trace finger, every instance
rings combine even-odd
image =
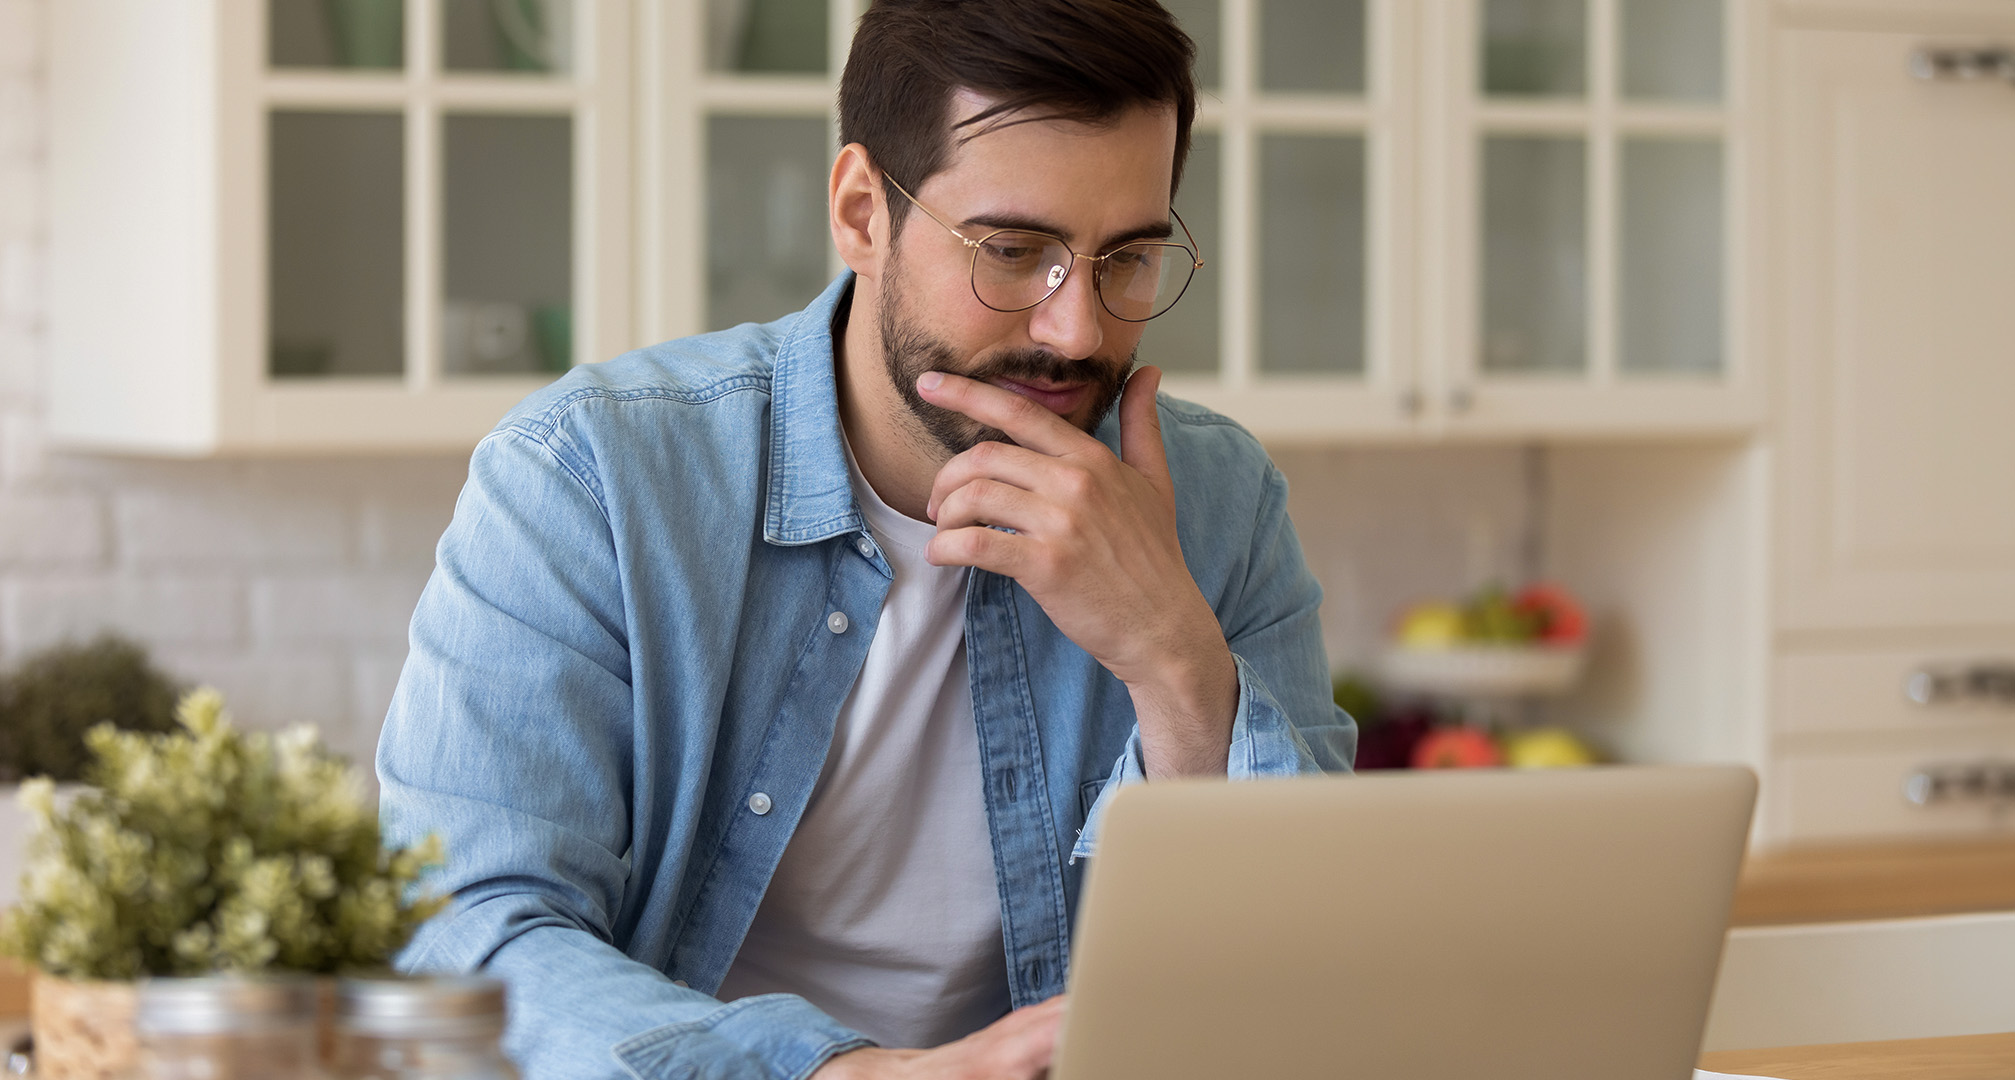
[[[939,531],[925,547],[926,560],[933,566],[967,566],[986,570],[1019,580],[1031,563],[1028,538],[979,525]]]
[[[917,380],[918,393],[932,404],[954,411],[1004,432],[1019,445],[1038,452],[1058,456],[1083,448],[1087,442],[1096,444],[1096,440],[1062,417],[1032,400],[993,385],[950,373],[926,372]]]
[[[1130,378],[1123,392],[1120,408],[1122,461],[1133,466],[1164,492],[1171,491],[1159,413],[1156,397],[1163,371],[1151,365],[1139,368]]]
[[[1055,479],[1054,472],[1062,467],[1057,458],[1007,443],[983,442],[959,454],[941,468],[934,479],[933,488],[926,508],[927,516],[935,522],[942,499],[958,488],[981,478],[995,480],[1031,491],[1047,491]]]
[[[1054,523],[1049,504],[1039,496],[1017,486],[986,478],[978,478],[954,490],[941,501],[933,517],[940,531],[975,526],[992,526],[1013,529],[1022,534],[1046,534]]]
[[[1061,1018],[1060,997],[1018,1009],[953,1046],[970,1051],[987,1077],[1035,1080],[1045,1075],[1052,1062]]]

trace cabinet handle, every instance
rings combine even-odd
[[[1925,47],[1917,50],[1910,56],[1909,69],[1912,76],[1923,81],[1973,81],[1985,78],[1997,78],[2015,84],[2015,51],[2005,47],[1949,48]]]
[[[1920,808],[1951,801],[1986,803],[2001,806],[2015,800],[2015,762],[1997,759],[1985,759],[1971,762],[1935,764],[1922,767],[1905,779],[1902,792],[1906,801]]]
[[[1475,406],[1474,392],[1467,386],[1453,388],[1448,397],[1448,404],[1451,411],[1456,414],[1466,414]]]
[[[1903,689],[1905,697],[1919,706],[1932,706],[1964,701],[1980,701],[2015,706],[2015,663],[1998,661],[1977,663],[1958,670],[1936,670],[1923,667],[1906,677]]]
[[[1406,389],[1399,397],[1399,407],[1402,414],[1409,418],[1417,418],[1423,411],[1425,404],[1425,397],[1418,387]]]

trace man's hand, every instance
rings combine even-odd
[[[862,1049],[836,1056],[811,1074],[811,1080],[1038,1080],[1046,1074],[1052,1060],[1065,999],[1060,995],[1038,1004],[1019,1009],[991,1025],[960,1040],[929,1050]]]
[[[1174,500],[1155,399],[1161,372],[1150,365],[1133,374],[1120,400],[1121,456],[1042,405],[998,387],[951,374],[926,373],[917,384],[925,400],[1005,432],[1016,443],[985,442],[955,457],[938,472],[927,510],[940,529],[926,551],[932,564],[974,566],[1014,578],[1042,606],[1060,630],[1128,686],[1140,721],[1146,770],[1151,777],[1224,773],[1238,693],[1236,667],[1215,616],[1188,572],[1178,541]]]

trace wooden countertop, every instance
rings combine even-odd
[[[1731,912],[1731,926],[1744,926],[1838,921],[1993,911],[2015,910],[2015,838],[1983,841],[1894,843],[1760,852],[1745,863]]]
[[[2015,1033],[1737,1051],[1723,1051],[1702,1055],[1698,1067],[1715,1072],[1755,1075],[1785,1080],[2008,1080],[2015,1075]]]

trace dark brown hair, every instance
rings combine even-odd
[[[857,27],[839,89],[840,142],[862,144],[881,171],[914,191],[948,163],[954,130],[949,118],[953,93],[965,88],[991,99],[991,106],[957,124],[966,140],[1005,124],[1040,118],[1106,124],[1135,106],[1174,106],[1177,124],[1170,192],[1180,184],[1196,108],[1193,42],[1155,0],[876,0]],[[909,202],[884,182],[894,230],[905,220]]]

